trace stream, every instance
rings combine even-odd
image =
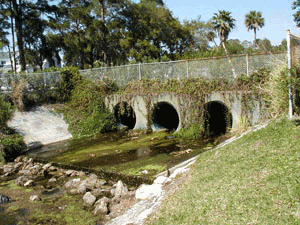
[[[116,172],[129,175],[134,175],[146,177],[152,177],[161,172],[204,151],[209,149],[219,142],[219,139],[194,140],[178,138],[167,132],[157,132],[147,135],[142,135],[133,131],[127,131],[125,132],[114,132],[102,134],[95,137],[84,138],[73,140],[66,140],[46,145],[40,148],[34,149],[27,152],[30,157],[38,158],[43,160],[57,162],[84,168],[101,169],[112,172]]]

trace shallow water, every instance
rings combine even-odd
[[[152,176],[160,172],[194,156],[206,150],[210,146],[216,145],[216,139],[196,140],[192,140],[177,138],[166,132],[159,132],[144,136],[129,137],[127,132],[103,133],[97,137],[74,140],[64,141],[45,146],[39,149],[29,151],[28,154],[30,156],[80,167],[98,169],[104,169],[107,171],[122,173],[131,175]]]

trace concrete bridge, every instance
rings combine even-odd
[[[209,134],[214,135],[225,133],[230,129],[234,129],[238,127],[242,119],[246,118],[251,125],[253,125],[261,121],[264,114],[262,112],[264,108],[264,104],[257,98],[249,93],[240,92],[217,92],[206,94],[202,100],[195,100],[190,96],[181,94],[169,93],[147,96],[138,95],[129,98],[121,95],[112,95],[106,99],[106,104],[113,113],[119,123],[126,126],[131,129],[146,129],[150,127],[154,130],[164,128],[169,130],[178,131],[182,128],[188,127],[196,121],[202,121],[201,124]]]

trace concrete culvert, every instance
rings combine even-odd
[[[174,131],[178,128],[179,124],[179,116],[176,109],[170,104],[167,102],[158,102],[154,107],[152,113],[152,122],[154,126],[154,129],[167,129],[170,131]]]
[[[114,115],[116,119],[118,124],[121,126],[127,126],[129,129],[133,129],[135,127],[136,121],[136,116],[134,111],[132,107],[126,102],[119,102],[114,108]]]
[[[232,126],[232,116],[229,110],[226,105],[221,102],[217,101],[211,101],[213,102],[206,103],[204,107],[204,126],[206,134],[206,135],[211,136],[218,136],[226,133]]]

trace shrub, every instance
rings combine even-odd
[[[26,147],[26,146],[23,140],[23,137],[18,134],[14,134],[12,135],[6,136],[1,139],[0,140],[0,151],[5,161],[12,161],[18,156],[19,156]]]
[[[293,76],[289,77],[289,71],[287,65],[282,65],[276,68],[271,72],[269,77],[263,86],[263,88],[266,93],[266,101],[268,104],[270,111],[272,117],[277,117],[282,114],[287,112],[288,111],[289,103],[289,85],[290,83],[293,87],[295,92],[299,90],[299,80],[296,76],[298,72],[294,67],[292,71],[291,70],[292,75]]]
[[[59,101],[64,102],[70,100],[71,95],[72,91],[75,87],[78,81],[80,81],[82,78],[78,70],[78,68],[74,67],[66,67],[61,70],[61,77],[60,81],[56,84],[56,96]]]
[[[6,125],[7,121],[11,118],[13,111],[10,103],[5,101],[3,95],[0,95],[0,133],[1,131]]]
[[[23,79],[21,79],[17,81],[11,81],[11,83],[12,91],[10,95],[15,106],[19,111],[23,111],[24,109],[24,99],[26,88],[26,83],[25,79],[21,78]]]
[[[89,136],[104,132],[110,131],[116,129],[115,124],[115,120],[113,115],[106,107],[103,99],[104,93],[108,91],[106,84],[96,84],[90,81],[84,79],[79,81],[72,92],[70,100],[66,105],[63,111],[66,118],[69,124],[69,128],[74,137]]]

